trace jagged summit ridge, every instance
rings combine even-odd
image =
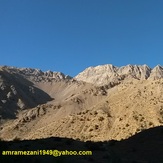
[[[115,66],[111,64],[107,64],[105,65],[99,65],[94,67],[90,67],[86,68],[83,72],[80,73],[75,77],[73,79],[90,83],[101,86],[103,85],[107,85],[110,83],[120,83],[120,81],[130,78],[131,79],[145,80],[146,79],[154,79],[152,80],[163,78],[163,68],[160,64],[153,68],[153,69],[146,65],[128,65],[120,67]],[[49,70],[44,72],[39,69],[27,68],[20,68],[4,66],[1,66],[0,69],[2,71],[6,71],[15,74],[17,73],[33,81],[38,82],[43,82],[66,80],[72,79],[73,78],[68,75],[66,75],[61,72],[53,72]]]
[[[45,80],[51,81],[52,80],[59,80],[70,79],[73,78],[68,75],[66,75],[61,72],[54,72],[49,70],[44,72],[43,71],[39,69],[27,68],[22,68],[12,67],[6,66],[2,66],[1,65],[0,70],[9,72],[10,73],[15,74],[19,74],[25,77],[35,81],[37,82]]]
[[[98,85],[104,85],[109,83],[110,82],[117,82],[123,80],[127,78],[132,78],[140,80],[147,79],[156,79],[163,78],[163,67],[159,65],[158,65],[152,69],[149,66],[145,65],[128,65],[120,67],[116,67],[116,66],[109,64],[105,64],[107,65],[101,65],[94,67],[89,67],[82,72],[78,74],[75,78],[75,79],[80,80]]]

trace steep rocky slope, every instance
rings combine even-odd
[[[70,100],[60,106],[48,105],[40,106],[43,108],[38,108],[40,113],[40,114],[36,112],[36,109],[27,112],[17,120],[13,124],[12,128],[12,132],[9,133],[4,129],[3,133],[5,137],[9,136],[14,137],[17,133],[17,137],[31,139],[53,136],[66,137],[77,139],[78,138],[83,141],[90,140],[95,141],[117,139],[115,140],[120,140],[131,136],[146,129],[153,127],[163,125],[163,93],[162,95],[163,87],[163,81],[161,78],[160,80],[138,81],[135,80],[126,82],[114,88],[108,90],[108,95],[97,99],[89,95],[91,94],[84,94],[77,98],[81,101],[76,103],[76,110],[71,108]],[[85,102],[92,100],[92,104],[86,106],[82,108],[80,103],[85,97]],[[38,118],[31,118],[34,113],[39,114]],[[64,113],[67,109],[67,114],[62,114]],[[7,131],[11,131],[10,129]],[[70,113],[69,108],[71,111]]]

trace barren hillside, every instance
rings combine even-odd
[[[31,69],[22,69],[7,67],[2,67],[0,72],[1,78],[1,119],[0,138],[7,140],[11,140],[15,138],[26,139],[47,138],[52,136],[63,137],[78,139],[85,141],[89,140],[96,141],[110,140],[114,139],[119,140],[127,138],[146,129],[163,125],[163,69],[160,65],[152,69],[145,65],[141,66],[129,65],[120,68],[110,65],[105,65],[103,66],[92,67],[77,75],[74,79],[61,73],[53,72],[42,72],[41,70]],[[14,97],[14,101],[8,98],[10,94]],[[14,89],[16,93],[14,95]]]

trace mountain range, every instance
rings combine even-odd
[[[83,142],[90,141],[96,142],[101,141],[122,140],[127,139],[145,130],[163,125],[163,67],[158,65],[152,69],[146,65],[129,65],[121,67],[117,67],[110,64],[93,67],[89,67],[75,77],[71,77],[60,72],[56,72],[48,71],[44,72],[38,69],[24,68],[20,68],[5,66],[0,66],[0,139],[6,141],[11,141],[16,139],[23,140],[45,139],[51,137],[58,137],[79,140]]]
[[[88,68],[73,78],[60,72],[55,72],[49,71],[43,72],[39,69],[21,68],[10,67],[4,66],[0,67],[0,113],[2,126],[1,135],[6,135],[1,137],[3,137],[12,139],[15,132],[24,139],[24,134],[30,138],[44,137],[48,137],[48,135],[65,136],[76,138],[89,139],[93,140],[110,139],[114,138],[119,139],[127,137],[136,133],[136,132],[151,126],[157,126],[161,124],[162,120],[161,114],[163,108],[162,103],[162,89],[163,67],[158,65],[152,69],[145,65],[141,66],[133,65],[129,65],[118,68],[110,64]],[[11,120],[13,133],[8,127]],[[69,127],[71,132],[64,130]],[[31,130],[31,124],[34,127],[32,127],[34,131]],[[137,118],[137,123],[133,122]],[[97,134],[101,131],[102,135]],[[148,115],[150,111],[152,114]],[[30,127],[30,133],[28,130]],[[39,134],[41,133],[46,135]]]

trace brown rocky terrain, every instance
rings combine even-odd
[[[163,68],[159,65],[152,69],[145,65],[141,66],[133,65],[124,66],[119,68],[112,65],[102,65],[104,66],[91,67],[82,72],[74,78],[67,76],[62,73],[49,71],[43,72],[37,69],[21,68],[17,68],[4,66],[0,68],[0,114],[1,118],[0,123],[0,138],[3,140],[13,140],[17,139],[22,140],[28,139],[32,140],[53,137],[70,138],[84,142],[89,141],[99,141],[120,140],[127,139],[148,129],[163,125]]]

